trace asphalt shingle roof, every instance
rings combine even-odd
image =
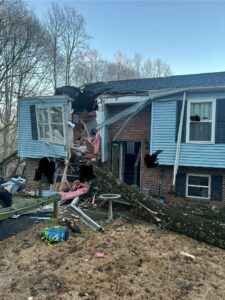
[[[101,94],[107,91],[109,93],[122,93],[134,91],[134,92],[138,92],[151,90],[172,89],[179,88],[202,87],[212,87],[225,86],[225,72],[217,72],[215,73],[204,73],[200,74],[180,75],[165,77],[154,78],[142,79],[122,80],[116,81],[102,82],[90,84],[85,86],[85,90],[91,92],[95,94]]]

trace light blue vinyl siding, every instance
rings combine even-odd
[[[159,164],[164,165],[174,165],[176,150],[176,144],[175,140],[176,130],[176,101],[176,99],[164,102],[159,100],[153,102],[152,109],[153,109],[151,146],[151,153],[157,150],[164,150],[159,156]],[[183,143],[181,144],[179,165],[182,166],[225,168],[225,144],[193,144]],[[211,99],[225,98],[225,94],[219,93],[202,93],[200,94],[192,94],[187,96],[188,100],[198,99],[200,100],[212,98]],[[181,96],[178,100],[182,100]]]
[[[151,153],[153,153],[157,150],[164,150],[159,156],[159,163],[163,165],[170,165],[174,163],[176,146],[174,142],[175,141],[176,125],[176,101],[162,102],[156,101],[158,102],[152,101],[152,137],[150,147],[151,145]]]
[[[18,156],[21,157],[33,158],[52,157],[67,157],[67,151],[65,145],[55,144],[47,142],[35,140],[32,139],[31,125],[30,114],[30,106],[33,105],[49,104],[50,105],[60,105],[64,104],[69,103],[67,97],[56,97],[52,96],[50,100],[43,97],[44,101],[39,100],[34,98],[28,99],[20,99],[18,102]]]

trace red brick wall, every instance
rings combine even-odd
[[[161,193],[163,194],[167,194],[171,191],[172,179],[172,168],[163,168],[163,169],[159,167],[153,168],[147,168],[144,164],[142,171],[143,173],[142,178],[143,176],[142,186],[145,188],[149,189],[150,193],[154,195],[158,195],[159,190],[159,186],[160,184]]]
[[[131,118],[126,126],[122,131],[117,137],[116,140],[119,141],[134,141],[138,142],[145,141],[145,140],[149,141],[150,135],[150,107],[148,106],[142,110]],[[109,133],[110,135],[111,142],[113,138],[118,131],[127,119],[130,116],[127,116],[110,125]],[[129,107],[131,105],[112,105],[110,106],[109,107],[109,117],[111,117],[121,111]]]
[[[116,136],[116,141],[128,141],[141,142],[141,171],[145,168],[144,165],[144,154],[149,153],[150,131],[150,106],[147,106],[131,118],[128,123],[117,137]],[[111,152],[111,144],[115,135],[127,119],[130,116],[127,116],[110,125],[109,130],[110,145],[108,146],[109,152],[109,159],[108,163],[110,164]],[[112,105],[108,106],[109,108],[109,118],[116,114],[127,108],[132,105],[117,104],[119,105]],[[144,179],[142,171],[141,172],[140,185],[143,186],[142,182]]]
[[[161,196],[165,197],[167,202],[171,204],[173,202],[177,204],[183,199],[175,197],[175,193],[171,191],[173,176],[173,167],[162,167],[158,166],[158,167],[151,169],[147,169],[144,165],[143,174],[144,180],[142,181],[142,185],[150,190],[150,193],[154,195],[158,195],[160,181],[161,179],[161,186],[160,188],[161,192]],[[211,205],[218,204],[224,205],[225,199],[225,171],[220,169],[207,169],[199,168],[183,167],[179,167],[179,172],[183,173],[187,173],[207,175],[223,175],[223,196],[222,201],[211,201],[199,199],[191,198],[184,198],[189,202],[197,202],[206,203]]]

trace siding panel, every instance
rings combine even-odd
[[[32,139],[31,121],[30,114],[30,105],[37,105],[46,104],[57,105],[64,104],[68,103],[67,97],[62,98],[58,98],[53,96],[49,101],[45,100],[43,101],[39,99],[20,99],[18,102],[18,157],[36,158],[40,158],[45,156],[52,157],[66,157],[67,155],[66,147],[64,145],[56,144],[35,140]]]
[[[169,101],[165,102],[161,101],[154,101],[153,106],[153,116],[152,131],[151,144],[152,146],[151,153],[162,148],[163,152],[159,156],[159,164],[164,165],[173,165],[175,160],[176,146],[176,141],[175,143],[176,135],[176,99]],[[180,156],[180,160],[179,165],[182,166],[205,167],[216,168],[225,168],[225,144],[190,144],[182,143],[181,146]],[[206,99],[206,95],[198,95],[194,97],[188,94],[188,99]],[[224,94],[222,95],[217,93],[216,95],[211,95],[212,99],[216,100],[219,96],[224,98]],[[209,99],[209,95],[207,93],[207,99]]]

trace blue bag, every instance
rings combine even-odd
[[[50,245],[54,242],[62,242],[68,240],[69,236],[69,229],[65,226],[54,226],[50,227],[47,227],[43,230],[41,232],[41,236],[42,240],[44,240]]]

